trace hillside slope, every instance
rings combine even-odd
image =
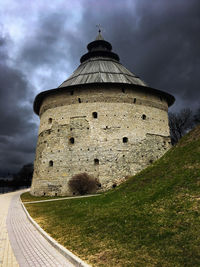
[[[27,205],[28,210],[35,220],[52,236],[69,249],[94,266],[194,266],[200,266],[200,218],[199,214],[200,210],[200,126],[198,126],[181,140],[178,145],[170,150],[159,160],[143,171],[115,189],[98,197],[85,199],[66,200],[54,202]]]

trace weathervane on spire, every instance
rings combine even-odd
[[[102,27],[99,23],[98,25],[95,26],[100,30],[98,30],[99,34],[100,34],[102,30],[101,31]]]

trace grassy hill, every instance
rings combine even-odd
[[[191,267],[200,266],[200,148],[200,125],[180,140],[178,145],[166,153],[162,158],[140,173],[118,187],[98,197],[83,199],[65,200],[45,203],[31,204],[26,205],[32,217],[53,237],[84,260],[95,266],[186,266]]]

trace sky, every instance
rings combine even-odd
[[[176,101],[170,111],[175,112],[188,107],[194,110],[200,107],[200,92],[199,87],[200,65],[200,0],[194,0],[100,0],[54,0],[50,1],[42,0],[0,0],[0,145],[0,174],[17,172],[23,165],[34,161],[39,119],[37,115],[33,113],[32,105],[35,97],[39,92],[57,87],[70,76],[80,63],[80,57],[87,52],[86,48],[87,44],[96,38],[98,31],[97,24],[102,25],[102,34],[105,40],[109,41],[113,47],[113,51],[119,55],[121,63],[152,87],[175,95]]]

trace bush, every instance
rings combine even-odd
[[[96,192],[97,188],[98,188],[99,184],[98,180],[91,176],[86,173],[82,173],[74,175],[71,179],[70,179],[68,183],[70,190],[74,193],[78,194],[83,195]]]

